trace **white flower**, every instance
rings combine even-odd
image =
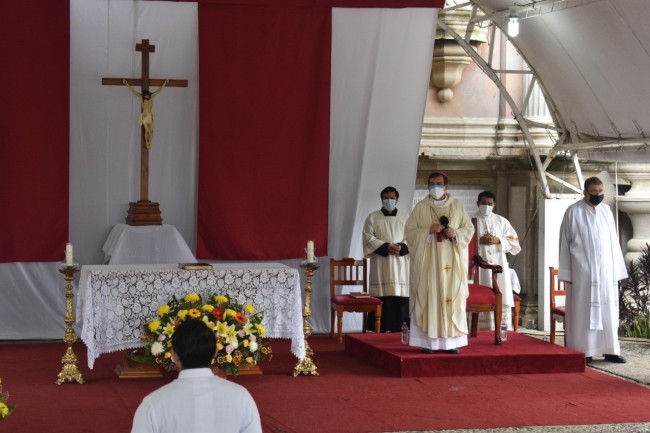
[[[253,352],[257,351],[258,347],[258,343],[253,341],[251,341],[249,345],[251,352]]]
[[[158,356],[160,354],[164,351],[164,347],[163,344],[157,341],[153,343],[151,347],[151,352],[154,356]]]

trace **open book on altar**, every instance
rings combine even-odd
[[[370,296],[371,295],[367,292],[351,292],[348,294],[354,298],[369,298]]]
[[[212,265],[208,263],[179,263],[179,268],[186,270],[212,270]]]

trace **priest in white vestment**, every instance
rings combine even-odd
[[[507,219],[493,212],[496,202],[495,195],[489,191],[483,191],[478,196],[477,205],[479,210],[471,216],[476,219],[476,226],[478,242],[477,253],[490,264],[500,265],[503,269],[502,273],[497,274],[497,283],[502,294],[502,321],[508,324],[508,329],[512,329],[512,310],[514,303],[513,288],[507,254],[516,255],[521,251],[519,239],[515,230]],[[492,287],[492,271],[478,267],[478,283]],[[480,313],[480,324],[482,329],[494,329],[494,318],[492,313]]]
[[[381,332],[399,332],[403,323],[408,324],[409,320],[408,300],[409,294],[409,270],[408,247],[405,240],[404,229],[408,215],[396,208],[399,198],[399,193],[394,187],[388,186],[381,191],[380,196],[382,203],[382,208],[368,215],[363,228],[363,255],[370,260],[369,287],[369,293],[382,300]],[[366,325],[367,329],[374,329],[375,314],[369,312]]]
[[[618,338],[619,318],[619,296],[618,281],[628,277],[611,209],[605,204],[601,203],[604,197],[602,181],[595,177],[585,180],[582,200],[570,206],[565,213],[560,231],[558,280],[567,282],[566,313],[564,325],[566,342],[569,347],[585,353],[587,363],[591,362],[593,356],[604,355],[606,361],[621,363],[627,362],[620,354],[620,347]]]
[[[467,278],[468,270],[468,246],[475,230],[461,202],[448,193],[448,176],[443,172],[434,172],[428,178],[429,194],[415,206],[406,224],[406,237],[410,252],[410,314],[411,322],[410,345],[422,347],[424,352],[444,351],[448,353],[459,353],[459,348],[467,345],[468,328],[466,318],[466,300],[469,294]]]

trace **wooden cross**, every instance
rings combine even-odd
[[[131,201],[126,220],[127,224],[136,226],[143,225],[162,225],[162,220],[158,203],[152,202],[148,198],[149,152],[148,144],[152,141],[146,138],[145,124],[141,125],[140,198],[135,204]],[[155,45],[150,45],[148,39],[144,39],[136,45],[136,51],[142,52],[141,71],[141,78],[102,78],[102,85],[119,85],[140,86],[141,90],[140,97],[142,103],[146,97],[153,98],[152,94],[149,90],[149,86],[170,87],[188,87],[188,81],[176,79],[153,79],[149,77],[149,53],[155,53]],[[144,104],[141,104],[141,113],[145,114]]]

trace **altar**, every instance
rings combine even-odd
[[[81,325],[81,338],[87,347],[88,367],[92,370],[95,360],[102,354],[145,346],[141,339],[144,334],[144,325],[157,316],[157,308],[171,299],[172,295],[181,297],[190,292],[199,293],[203,298],[215,293],[226,294],[239,303],[250,303],[265,314],[262,324],[266,329],[266,338],[291,338],[291,352],[301,360],[306,356],[299,271],[278,263],[241,263],[237,264],[214,264],[212,270],[184,270],[175,265],[98,265],[82,266],[80,276],[76,313],[77,322]]]

